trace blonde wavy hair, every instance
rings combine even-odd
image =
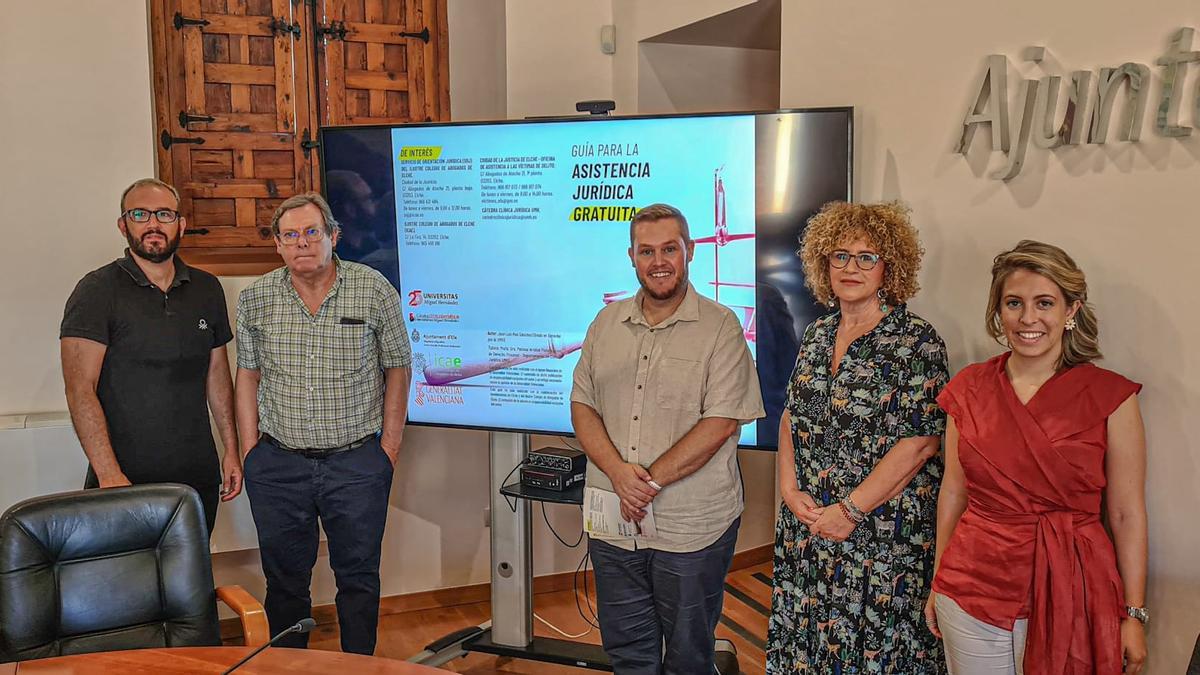
[[[1004,331],[1000,315],[1005,280],[1016,270],[1023,269],[1036,273],[1056,283],[1069,307],[1078,301],[1080,307],[1073,317],[1077,327],[1063,333],[1059,368],[1070,367],[1100,359],[1098,319],[1093,307],[1087,300],[1087,285],[1084,273],[1064,250],[1056,246],[1032,240],[1022,240],[1012,249],[1001,253],[995,257],[992,268],[992,280],[989,292],[985,321],[988,334],[1004,347],[1009,346],[1003,341]]]
[[[920,290],[917,278],[924,250],[920,243],[917,231],[909,219],[910,208],[901,202],[893,201],[873,204],[855,204],[843,202],[830,202],[809,220],[801,239],[801,248],[798,254],[802,259],[807,285],[818,303],[825,305],[834,299],[830,280],[828,256],[840,246],[859,237],[865,238],[880,256],[884,266],[884,276],[881,288],[888,304],[897,305],[906,302]]]

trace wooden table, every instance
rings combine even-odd
[[[70,675],[118,673],[136,675],[197,673],[220,673],[252,651],[245,647],[189,647],[103,652],[0,664],[0,675]],[[256,674],[335,673],[343,675],[432,675],[446,671],[391,659],[329,651],[270,647],[239,668],[235,673]]]

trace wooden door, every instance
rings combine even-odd
[[[390,124],[449,120],[448,59],[445,0],[316,0],[317,44],[320,89],[318,93],[320,118],[323,125]]]
[[[257,248],[270,259],[275,257],[268,223],[276,205],[291,195],[311,189],[314,183],[309,149],[301,146],[304,133],[316,135],[310,85],[312,33],[303,4],[294,5],[290,0],[152,0],[152,31],[156,101],[156,138],[160,177],[181,190],[181,211],[189,218],[189,230],[184,243],[184,255],[201,250],[235,252],[239,249]]]

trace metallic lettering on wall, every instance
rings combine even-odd
[[[968,109],[963,122],[963,130],[956,151],[964,155],[971,144],[977,125],[990,123],[992,135],[992,148],[1001,150],[1007,153],[1009,149],[1009,125],[1007,103],[1007,58],[1002,55],[990,55],[974,90],[975,97]],[[987,107],[980,113],[981,106]]]
[[[1047,149],[1052,149],[1064,143],[1063,130],[1066,125],[1066,118],[1061,126],[1055,123],[1062,76],[1043,76],[1037,83],[1036,95],[1034,107],[1035,121],[1032,138],[1035,145],[1040,148]]]
[[[1019,124],[1018,136],[1016,140],[1016,146],[1011,149],[1008,155],[1009,162],[1007,168],[991,173],[993,178],[1007,181],[1018,175],[1023,165],[1031,133],[1034,115],[1033,113],[1037,96],[1038,80],[1023,80],[1022,105]]]
[[[1135,142],[1139,140],[1149,86],[1150,74],[1148,66],[1136,63],[1126,63],[1117,68],[1101,68],[1099,77],[1097,105],[1093,112],[1089,143],[1100,144],[1106,143],[1113,104],[1123,81],[1128,83],[1127,91],[1131,105],[1127,124],[1121,127],[1119,140]]]
[[[1168,53],[1156,60],[1156,64],[1164,66],[1163,79],[1163,89],[1156,115],[1156,130],[1162,135],[1169,137],[1186,137],[1192,133],[1192,128],[1176,124],[1172,117],[1177,121],[1180,95],[1184,82],[1184,69],[1187,63],[1200,60],[1200,51],[1191,51],[1194,29],[1185,27],[1180,29],[1175,35]],[[1198,86],[1195,99],[1196,105],[1195,119],[1200,121],[1200,86]]]
[[[1062,134],[1068,145],[1078,145],[1083,142],[1089,116],[1089,104],[1091,97],[1092,72],[1080,70],[1072,73],[1072,85],[1068,95],[1067,111],[1063,123]]]
[[[1108,140],[1115,104],[1124,91],[1123,115],[1117,126],[1116,140],[1130,142],[1140,141],[1152,80],[1151,69],[1142,63],[1127,62],[1115,67],[1100,67],[1097,74],[1087,70],[1073,70],[1066,92],[1065,110],[1060,121],[1058,107],[1064,89],[1062,75],[1048,74],[1038,79],[1022,79],[1020,87],[1020,102],[1016,119],[1011,118],[1008,102],[1008,58],[1002,54],[988,55],[972,91],[973,99],[966,112],[955,152],[966,155],[980,125],[990,125],[992,148],[1008,155],[1005,167],[990,174],[993,178],[1007,181],[1019,175],[1031,140],[1035,147],[1050,150],[1064,145],[1105,144]],[[1173,35],[1167,53],[1154,62],[1162,68],[1162,89],[1159,95],[1154,130],[1163,137],[1178,138],[1189,136],[1193,129],[1178,122],[1187,64],[1200,61],[1200,51],[1191,51],[1194,34],[1193,28],[1182,28]],[[1022,60],[1044,64],[1045,47],[1033,46],[1022,50]],[[1197,83],[1193,106],[1193,123],[1200,123],[1200,81]]]

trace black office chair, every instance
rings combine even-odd
[[[69,492],[30,499],[11,507],[0,519],[0,661],[18,661],[72,654],[126,649],[221,645],[215,595],[240,614],[247,645],[263,644],[269,631],[261,604],[239,587],[214,588],[208,539],[200,498],[191,487],[172,484],[160,484]]]

